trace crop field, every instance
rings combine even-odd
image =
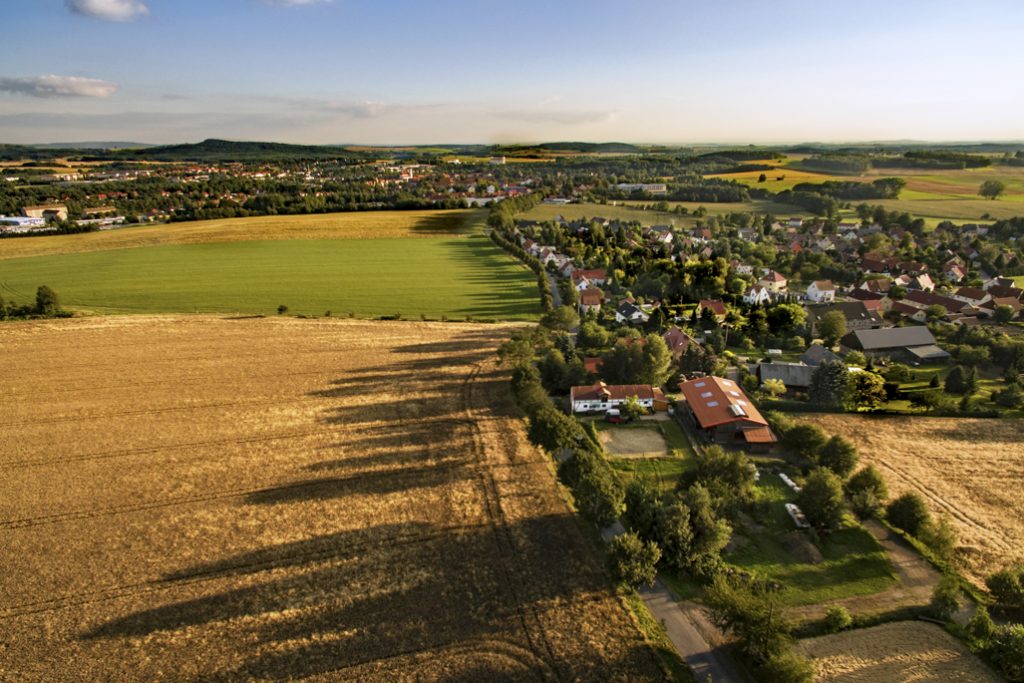
[[[798,651],[812,659],[816,670],[815,680],[819,683],[864,683],[878,681],[889,683],[946,683],[950,681],[962,681],[974,683],[997,683],[1001,679],[979,660],[961,643],[939,626],[923,622],[896,622],[868,628],[845,632],[799,641],[797,645]]]
[[[124,316],[4,324],[0,330],[6,361],[0,384],[3,435],[0,459],[0,679],[23,681],[88,680],[190,681],[245,680],[659,680],[663,675],[634,621],[610,585],[556,486],[550,461],[529,445],[508,391],[507,374],[492,358],[508,327],[408,322]]]
[[[65,308],[96,313],[207,313],[272,314],[283,304],[294,314],[369,317],[400,315],[405,318],[482,318],[512,320],[535,319],[540,310],[535,276],[480,233],[412,238],[405,233],[410,227],[381,224],[384,237],[337,239],[301,239],[223,241],[215,228],[188,228],[189,235],[209,241],[202,243],[171,243],[0,260],[0,292],[6,300],[27,304],[41,283],[57,291]],[[375,228],[353,223],[345,234],[372,234]],[[0,240],[0,256],[6,250],[30,239]],[[269,227],[264,232],[281,236],[281,231]],[[67,238],[93,237],[91,233]],[[228,233],[234,235],[236,228],[228,226]]]
[[[849,415],[816,415],[803,418],[819,425],[830,434],[840,434],[852,440],[859,449],[862,462],[875,464],[886,478],[892,497],[912,490],[923,496],[933,515],[947,515],[960,536],[959,551],[969,577],[979,584],[984,576],[1011,562],[1024,561],[1024,512],[1020,505],[1020,491],[1024,484],[1024,420],[911,417],[876,417]]]
[[[277,216],[265,216],[123,227],[118,229],[71,235],[53,235],[0,240],[0,259],[53,255],[168,245],[224,243],[244,241],[288,240],[307,239],[313,240],[423,238],[469,234],[484,223],[486,211],[375,211],[343,213]]]
[[[755,187],[767,190],[771,192],[779,192],[791,189],[797,184],[808,183],[822,183],[828,181],[859,182],[870,182],[876,178],[868,175],[853,176],[822,173],[783,166],[778,166],[772,170],[758,171],[744,171],[736,173],[710,174],[704,177],[709,178],[715,178],[735,181],[751,187]],[[762,173],[767,177],[763,183],[757,181]]]
[[[640,208],[654,203],[658,200],[638,201],[629,200],[610,204],[585,203],[581,204],[555,205],[540,204],[519,217],[530,220],[553,220],[559,216],[569,220],[600,217],[608,219],[639,222],[643,225],[671,225],[682,228],[695,226],[697,219],[691,215],[684,215],[668,212],[648,210]],[[670,209],[680,205],[692,212],[703,206],[709,216],[716,216],[737,212],[750,212],[771,213],[778,216],[809,216],[810,214],[796,206],[761,200],[755,200],[747,202],[668,202]]]

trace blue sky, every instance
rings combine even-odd
[[[1024,3],[1015,0],[840,2],[800,0],[660,0],[522,0],[516,3],[416,0],[0,0],[0,23],[6,28],[0,71],[0,142],[103,140],[181,142],[216,137],[310,143],[530,142],[567,139],[645,142],[774,142],[921,139],[937,140],[1024,139]]]

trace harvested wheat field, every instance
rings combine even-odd
[[[939,626],[924,622],[895,622],[874,627],[845,632],[799,641],[797,647],[800,652],[812,659],[816,670],[815,680],[819,683],[946,683],[952,682],[975,683],[998,683],[1001,679],[979,660],[961,643]]]
[[[831,434],[840,434],[852,439],[860,451],[862,463],[874,463],[887,479],[891,496],[913,491],[923,495],[933,515],[946,515],[955,526],[960,536],[960,552],[969,576],[979,584],[984,576],[1012,561],[1024,561],[1024,509],[1020,506],[1021,491],[1024,486],[1024,420],[1010,420],[840,415],[818,415],[806,417]]]
[[[527,443],[507,387],[507,375],[493,363],[494,350],[509,328],[458,324],[374,323],[339,320],[130,317],[16,323],[0,326],[6,365],[0,382],[2,438],[0,461],[0,680],[208,681],[225,680],[488,680],[661,679],[661,670],[626,609],[616,597],[557,489],[549,462]]]

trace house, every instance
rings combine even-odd
[[[948,313],[957,313],[968,307],[968,304],[960,300],[933,293],[917,290],[907,291],[907,295],[900,301],[904,304],[920,309],[924,309],[930,306],[942,306]]]
[[[707,309],[711,311],[716,319],[720,322],[724,320],[727,314],[727,309],[725,303],[721,300],[711,300],[701,299],[699,302],[695,312],[698,316],[702,315],[703,310]]]
[[[857,350],[870,357],[885,356],[902,359],[915,364],[922,362],[944,361],[949,358],[949,354],[937,346],[934,336],[926,326],[909,326],[877,329],[857,330],[849,333],[841,339],[841,346],[848,350]]]
[[[38,230],[46,230],[48,227],[45,219],[32,217],[12,217],[0,215],[0,233],[20,234],[29,233]]]
[[[50,204],[48,205],[26,206],[22,210],[26,217],[35,218],[41,218],[45,220],[50,220],[54,219],[61,220],[67,220],[68,216],[68,211],[66,205],[60,204]]]
[[[616,321],[620,323],[626,322],[631,323],[646,323],[649,319],[649,315],[638,306],[631,302],[625,301],[620,304],[616,310],[615,315]]]
[[[608,385],[602,381],[590,386],[573,386],[570,391],[570,398],[573,413],[605,412],[610,409],[619,407],[630,398],[635,397],[642,406],[650,410],[667,410],[668,402],[661,389],[650,385]]]
[[[756,284],[764,287],[774,294],[785,292],[788,285],[788,279],[772,269],[765,275],[761,277]]]
[[[744,303],[752,306],[765,305],[771,301],[771,294],[767,288],[763,286],[757,285],[749,288],[744,294],[743,299]]]
[[[591,287],[581,292],[579,296],[579,309],[580,315],[585,315],[591,312],[599,312],[603,301],[603,292],[595,287]]]
[[[994,297],[987,291],[979,288],[971,287],[960,287],[953,293],[952,297],[958,300],[973,306],[980,306],[989,301]]]
[[[801,362],[809,366],[816,366],[826,361],[836,361],[841,359],[829,349],[820,344],[811,344],[800,357]]]
[[[600,357],[584,357],[583,364],[585,370],[592,375],[598,375],[603,364],[603,359]]]
[[[776,379],[781,381],[788,390],[797,389],[804,390],[810,387],[812,377],[816,367],[802,363],[780,362],[762,362],[757,365],[757,377],[762,384],[769,379]]]
[[[593,286],[599,286],[604,285],[607,281],[607,271],[604,269],[574,269],[571,274],[571,278],[574,286],[579,292]]]
[[[835,299],[836,289],[833,283],[829,280],[820,280],[818,281],[813,281],[808,287],[806,291],[808,300],[815,302],[833,302]]]
[[[731,380],[712,376],[682,382],[678,387],[685,398],[685,412],[693,423],[709,440],[719,444],[734,445],[760,452],[767,452],[777,440],[765,419],[737,384]]]
[[[836,302],[829,304],[815,304],[806,306],[807,316],[807,322],[810,326],[812,336],[818,336],[818,321],[826,314],[835,311],[842,313],[846,321],[848,331],[859,329],[875,329],[885,326],[885,322],[877,311],[877,307],[868,308],[864,301],[852,301],[850,302]]]
[[[674,358],[678,360],[695,341],[692,337],[678,327],[674,326],[664,333],[663,338]]]

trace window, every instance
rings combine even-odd
[[[712,408],[716,407],[720,404],[716,401],[712,401],[707,403],[707,407]]]
[[[703,392],[701,395],[702,398],[708,398],[712,396],[712,392],[708,391],[707,392]]]

